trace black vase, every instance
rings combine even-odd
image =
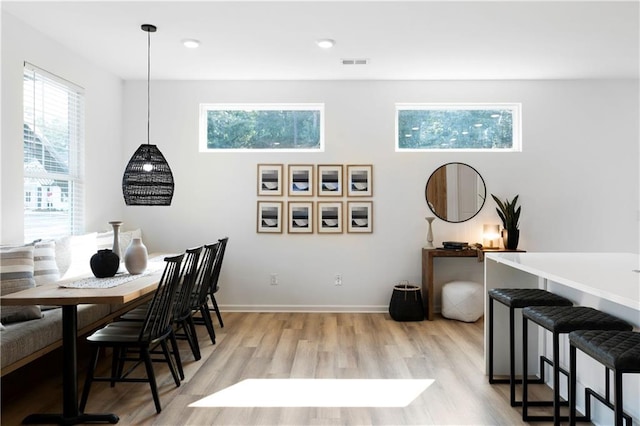
[[[90,258],[90,263],[91,269],[94,275],[98,278],[113,277],[119,269],[120,258],[112,250],[108,249],[100,250]]]
[[[504,247],[509,250],[516,250],[519,242],[519,229],[510,229],[512,230],[503,229],[502,231]]]

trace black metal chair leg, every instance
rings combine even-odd
[[[146,371],[154,402],[157,414],[161,412],[161,406],[157,386],[155,375],[149,351],[149,348],[141,348],[141,357],[143,358],[146,369]]]
[[[216,340],[215,332],[212,320],[209,312],[207,307],[205,306],[201,306],[200,308],[200,312],[202,320],[202,321],[207,329],[210,338],[213,344],[217,343],[216,342],[215,338]]]
[[[183,380],[185,379],[182,363],[178,345],[176,337],[174,332],[172,331],[169,337],[172,347],[172,351],[174,356],[177,369],[180,379]]]
[[[217,302],[213,293],[209,296],[211,296],[212,303],[216,313],[219,323],[222,329],[224,326],[224,325],[219,308]]]
[[[178,388],[181,383],[181,379],[178,374],[172,357],[168,347],[167,343],[164,339],[161,343],[162,351],[164,355],[175,383]]]
[[[186,323],[183,328],[187,336],[187,339],[194,355],[195,360],[200,360],[201,358],[200,350],[194,322],[192,317],[190,315],[186,320],[185,319]]]
[[[85,380],[85,384],[83,389],[79,406],[79,411],[84,412],[88,398],[92,382],[93,382],[94,374],[97,365],[99,354],[99,348],[95,346],[92,350],[92,356],[91,360]]]

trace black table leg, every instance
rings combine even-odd
[[[62,305],[62,312],[63,356],[63,414],[33,414],[28,416],[23,420],[23,424],[51,424],[72,425],[93,422],[102,422],[116,424],[119,420],[118,416],[114,414],[89,414],[79,413],[78,405],[77,368],[77,305]]]

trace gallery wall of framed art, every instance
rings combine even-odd
[[[352,234],[373,233],[373,201],[363,199],[373,197],[373,165],[369,164],[257,164],[257,205],[256,228],[258,233],[273,234],[283,234],[285,230],[289,234],[341,234],[345,232]]]

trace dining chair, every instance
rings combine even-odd
[[[166,341],[170,339],[175,352],[177,348],[172,326],[172,309],[181,279],[181,265],[185,254],[165,258],[165,267],[147,311],[144,321],[128,323],[120,322],[111,323],[96,331],[87,338],[91,348],[92,354],[82,393],[79,410],[84,412],[93,381],[108,382],[113,386],[118,382],[149,382],[155,406],[157,412],[161,413],[161,407],[153,365],[153,361],[162,361],[167,363],[176,385],[180,387],[180,379],[177,372]],[[111,373],[111,377],[95,376],[99,355],[104,348],[113,348],[113,355]],[[145,364],[146,378],[130,377],[129,375],[141,364]],[[163,359],[154,359],[151,355],[151,349],[159,345],[162,349]],[[124,371],[123,367],[125,361],[135,362],[130,368]],[[130,352],[126,349],[135,349]]]
[[[195,360],[200,360],[201,356],[194,322],[192,314],[191,304],[193,289],[198,277],[198,273],[199,259],[204,246],[186,250],[185,260],[183,263],[183,280],[179,288],[173,312],[173,321],[175,333],[177,338],[187,340],[193,354]]]
[[[225,326],[224,325],[218,305],[215,297],[215,293],[219,290],[218,282],[226,247],[229,237],[225,237],[217,241],[221,244],[219,259],[217,259],[213,277],[209,289],[209,295],[211,302],[212,306],[208,308],[210,312],[211,311],[215,311],[217,317],[221,328]]]
[[[193,288],[191,299],[191,306],[192,314],[199,313],[199,316],[193,316],[193,321],[197,324],[201,324],[205,325],[213,345],[215,342],[215,332],[208,306],[208,300],[210,284],[213,277],[214,269],[217,260],[220,255],[220,251],[222,246],[221,242],[216,243],[204,246],[203,254],[198,268],[198,272],[195,284]]]
[[[195,333],[195,325],[191,316],[190,303],[191,292],[195,281],[199,257],[203,248],[203,246],[185,250],[184,259],[181,266],[180,279],[176,291],[175,299],[171,309],[172,339],[186,339],[196,360],[201,359],[197,337]],[[148,315],[149,304],[139,306],[120,316],[118,323],[121,327],[134,326],[139,323]],[[180,379],[184,379],[184,373],[181,357],[177,346],[170,351],[174,356]],[[151,354],[156,352],[157,347],[151,347]]]

